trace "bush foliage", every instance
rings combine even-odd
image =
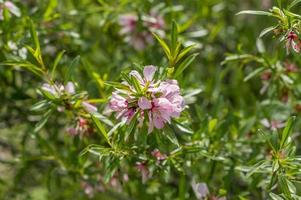
[[[198,1],[144,0],[64,0],[0,0],[0,103],[0,199],[32,200],[53,199],[158,199],[240,200],[253,199],[294,200],[301,199],[301,152],[300,148],[301,112],[301,80],[300,76],[301,26],[300,0],[204,0]]]

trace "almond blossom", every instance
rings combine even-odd
[[[143,72],[143,77],[135,70],[130,72],[130,77],[135,78],[141,88],[141,91],[137,91],[137,89],[130,83],[126,82],[122,83],[130,89],[128,91],[119,89],[113,92],[109,105],[112,110],[117,113],[117,119],[122,118],[129,123],[133,118],[137,114],[139,114],[140,125],[143,125],[144,117],[144,113],[148,114],[147,115],[148,123],[148,133],[152,132],[154,128],[160,129],[164,128],[166,123],[171,123],[171,119],[179,117],[185,106],[184,99],[180,93],[180,88],[176,80],[172,80],[158,81],[155,78],[155,74],[157,70],[157,67],[151,65],[149,66],[145,66]]]

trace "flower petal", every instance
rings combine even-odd
[[[148,65],[150,66],[145,66],[144,69],[143,74],[146,80],[148,81],[152,81],[154,76],[157,69],[158,68],[152,65]]]
[[[75,92],[75,88],[74,83],[69,81],[69,83],[68,81],[65,87],[65,91],[69,94],[74,94]]]
[[[143,110],[151,109],[152,107],[151,101],[149,100],[145,97],[141,97],[138,101],[138,103],[139,107]]]

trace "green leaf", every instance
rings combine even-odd
[[[270,134],[266,134],[263,130],[259,129],[258,132],[258,133],[262,135],[266,141],[273,150],[273,151],[277,151],[275,150],[278,149],[276,145],[273,143],[271,137],[272,139],[272,135]]]
[[[129,137],[136,129],[138,123],[137,119],[138,121],[138,116],[140,113],[141,112],[136,112],[132,119],[131,120],[128,126],[127,127],[127,128],[124,139],[126,141]]]
[[[43,127],[47,122],[49,118],[50,117],[52,112],[53,112],[53,109],[48,110],[46,113],[44,113],[41,120],[35,125],[34,132],[37,132],[43,128]]]
[[[273,14],[269,12],[263,11],[248,10],[244,10],[246,11],[242,11],[236,14],[237,15],[247,14],[256,15],[272,16],[273,16]]]
[[[97,118],[101,121],[109,126],[113,127],[114,125],[107,117],[97,112],[95,112],[94,111],[93,116]]]
[[[218,120],[216,119],[211,119],[209,122],[208,128],[208,132],[211,133],[213,131],[217,124]]]
[[[265,70],[265,67],[261,67],[259,68],[258,68],[249,74],[249,75],[244,78],[244,82],[246,82],[252,78],[260,73]]]
[[[274,30],[276,27],[272,26],[270,27],[268,27],[261,31],[260,36],[259,34],[259,38],[263,37],[264,36],[268,33]]]
[[[266,50],[263,42],[261,38],[257,38],[256,42],[256,46],[260,54],[261,53],[262,54],[266,52]]]
[[[76,77],[74,77],[75,73],[75,69],[79,66],[80,60],[80,56],[78,56],[74,58],[70,64],[67,69],[67,71],[65,75],[65,80],[64,78],[65,83],[71,80],[74,81],[73,79]]]
[[[176,64],[180,59],[181,61],[181,57],[182,58],[196,46],[195,44],[191,45],[190,45],[181,50],[180,54],[178,55],[176,59]]]
[[[51,79],[52,77],[53,79],[55,74],[56,68],[62,57],[65,52],[65,50],[62,50],[57,56],[53,64],[51,75]]]
[[[33,73],[41,78],[43,77],[43,70],[41,69],[35,65],[29,62],[25,61],[5,61],[7,62],[0,63],[0,66],[7,66],[20,67],[24,68]]]
[[[290,199],[291,199],[291,194],[289,190],[288,183],[287,185],[286,177],[280,174],[279,176],[278,174],[278,183],[281,190],[284,194],[284,195]]]
[[[35,51],[39,53],[39,55],[41,51],[39,39],[38,38],[36,29],[34,24],[32,20],[30,19],[28,19],[30,28],[30,31],[31,37],[34,43],[35,47]]]
[[[117,82],[109,81],[105,81],[104,84],[111,87],[125,90],[130,90],[129,87],[121,83]]]
[[[290,192],[293,194],[295,194],[297,191],[296,187],[291,181],[287,180],[286,179],[288,187]]]
[[[52,103],[47,100],[43,100],[41,101],[40,101],[35,104],[31,106],[30,111],[40,111],[45,109],[49,107],[49,105],[52,105],[50,104]]]
[[[154,36],[159,43],[163,49],[168,59],[170,60],[172,59],[171,52],[170,48],[168,46],[165,41],[162,40],[157,34],[153,33]]]
[[[247,174],[247,177],[249,177],[253,175],[255,173],[262,173],[262,169],[263,169],[267,166],[269,165],[269,161],[263,160],[261,160],[250,168]]]
[[[177,68],[174,75],[174,78],[178,77],[195,59],[198,54],[196,53],[194,54],[193,54],[189,56],[185,59],[184,60]]]
[[[132,84],[131,78],[124,72],[121,72],[121,75],[124,80],[129,84]]]
[[[175,21],[172,22],[171,38],[171,51],[172,57],[175,57],[176,56],[175,53],[177,47],[178,37],[178,30],[177,25]]]
[[[227,56],[225,60],[220,64],[223,65],[229,62],[236,61],[253,61],[253,60],[257,62],[261,62],[263,61],[259,58],[253,55],[247,54],[243,54],[239,55],[233,55]]]
[[[101,156],[108,155],[110,151],[110,149],[97,144],[91,144],[89,145],[81,151],[79,155],[80,157],[86,155],[88,153],[90,153],[97,156]]]
[[[270,196],[272,200],[285,200],[280,196],[278,195],[273,193],[269,193],[269,197]]]
[[[108,143],[111,147],[112,145],[110,141],[107,133],[104,126],[102,124],[99,119],[92,115],[91,116],[92,120],[96,126],[96,127],[98,131],[98,132],[102,134],[106,140],[107,144]]]
[[[170,141],[178,147],[180,146],[180,145],[176,136],[173,129],[168,125],[166,125],[163,131],[164,131],[164,136],[166,136],[169,140]],[[160,134],[162,133],[157,133]]]
[[[294,83],[294,82],[288,75],[282,74],[280,76],[283,81],[286,85],[290,85]]]
[[[45,21],[47,21],[51,19],[51,16],[54,12],[55,14],[55,8],[56,8],[58,3],[57,0],[48,0],[48,3],[46,11],[45,10],[44,15],[43,17]]]
[[[104,182],[107,183],[108,183],[115,173],[119,166],[119,164],[120,158],[114,157],[112,156],[107,158],[109,159],[105,161],[106,165],[106,166],[104,178]]]
[[[118,123],[112,127],[112,128],[108,133],[108,135],[109,137],[113,135],[113,133],[121,127],[124,126],[125,122],[123,121],[122,121]]]
[[[280,148],[282,149],[285,145],[287,142],[287,140],[292,132],[294,123],[296,118],[294,115],[293,117],[292,117],[288,120],[284,129],[281,135]]]
[[[182,132],[184,133],[193,134],[193,130],[192,130],[188,127],[187,127],[180,123],[177,123],[175,124],[178,129]]]
[[[288,5],[288,10],[289,10],[301,2],[301,0],[294,0],[293,2]]]
[[[140,94],[142,93],[142,89],[140,84],[137,79],[133,76],[131,76],[131,79],[135,89],[136,89],[137,93]]]

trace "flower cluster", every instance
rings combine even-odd
[[[90,134],[94,131],[91,124],[89,120],[81,117],[79,117],[75,122],[75,126],[67,128],[67,133],[71,136],[78,136],[76,135],[82,136],[86,136]]]
[[[61,107],[58,108],[59,111],[63,111],[65,107],[67,109],[71,109],[71,108],[76,102],[80,96],[81,95],[79,95],[74,98],[73,97],[77,94],[75,88],[75,84],[72,82],[67,82],[67,84],[66,85],[58,84],[54,84],[44,83],[41,88],[42,93],[46,96],[51,99],[60,99],[62,100],[64,104],[64,108]],[[93,113],[97,112],[97,108],[89,103],[83,99],[82,101],[81,99],[81,106],[85,111],[89,113]]]
[[[58,98],[63,95],[71,95],[75,94],[75,86],[73,82],[67,82],[67,84],[65,86],[61,84],[52,84],[44,83],[41,88],[44,92],[46,92],[53,96],[54,98]]]
[[[154,32],[163,37],[165,36],[164,28],[165,24],[163,17],[156,11],[151,11],[149,15],[143,15],[140,20],[139,17],[135,14],[127,14],[121,15],[119,19],[119,23],[121,27],[120,34],[125,36],[125,41],[129,43],[131,45],[137,50],[141,50],[145,48],[148,44],[152,44],[153,42],[153,38],[151,32]]]
[[[67,133],[71,136],[78,136],[76,135],[83,136],[88,135],[93,132],[92,124],[90,123],[89,118],[86,114],[96,114],[98,110],[95,106],[87,102],[85,93],[77,93],[75,88],[75,84],[72,82],[67,82],[67,85],[58,84],[54,84],[44,83],[41,88],[41,92],[49,99],[53,100],[52,102],[57,106],[57,110],[60,112],[67,110],[78,111],[73,113],[77,116],[75,116],[74,124],[67,128]]]
[[[11,1],[6,1],[2,3],[0,3],[0,20],[3,20],[4,18],[3,13],[4,9],[6,9],[11,13],[16,16],[18,17],[22,16],[20,15],[20,11],[18,7],[14,5]]]
[[[155,81],[154,77],[158,67],[152,66],[146,66],[143,71],[144,78],[136,71],[130,72],[129,79],[135,79],[138,84],[139,89],[138,87],[128,81],[122,83],[128,89],[117,89],[114,93],[113,91],[112,97],[109,103],[109,107],[115,112],[117,113],[117,118],[124,118],[128,122],[130,122],[136,114],[140,114],[139,119],[141,126],[145,118],[149,119],[148,120],[148,133],[152,132],[154,127],[158,129],[162,129],[166,123],[170,123],[171,118],[179,117],[185,106],[184,99],[180,93],[180,89],[176,80]]]

